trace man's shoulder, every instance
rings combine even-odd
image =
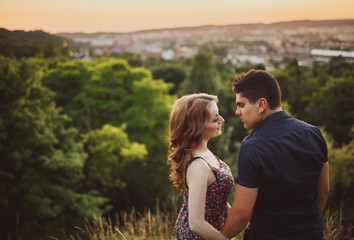
[[[242,146],[247,148],[251,147],[256,144],[266,141],[272,138],[276,138],[280,140],[284,136],[291,134],[298,134],[302,135],[302,133],[306,132],[310,132],[316,135],[322,136],[319,128],[311,124],[301,120],[294,118],[288,118],[273,124],[268,125],[266,128],[263,128],[245,137],[242,142]]]
[[[305,128],[317,128],[317,127],[313,125],[302,120],[297,119],[295,118],[291,118],[291,122],[292,121],[294,125]]]
[[[292,118],[293,122],[291,127],[291,131],[298,132],[310,132],[316,135],[318,135],[322,136],[321,132],[319,128],[311,124],[301,120]]]
[[[319,128],[311,124],[301,120],[293,118],[291,118],[284,128],[280,129],[273,136],[273,141],[280,143],[284,142],[284,138],[288,142],[292,144],[296,142],[300,145],[305,145],[309,144],[310,145],[314,142],[316,142],[323,146],[327,144]]]

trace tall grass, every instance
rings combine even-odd
[[[341,211],[333,211],[327,210],[324,215],[323,217],[324,227],[324,240],[350,240],[354,239],[353,234],[353,229],[354,231],[353,225],[351,225],[347,227],[344,226],[342,222],[342,215]]]
[[[164,240],[175,239],[174,234],[174,222],[177,216],[177,205],[175,199],[172,199],[172,209],[167,212],[161,212],[159,206],[159,201],[156,202],[156,210],[153,214],[149,208],[142,214],[137,212],[134,207],[129,214],[125,212],[116,213],[114,224],[110,218],[104,219],[102,217],[98,217],[93,220],[86,220],[84,223],[83,228],[77,227],[78,232],[75,236],[71,236],[71,240],[128,240],[132,239],[143,240]]]
[[[153,213],[148,209],[141,214],[133,208],[129,214],[125,212],[116,213],[113,223],[110,217],[105,219],[98,217],[93,220],[86,220],[83,225],[83,227],[76,227],[78,233],[73,236],[69,236],[71,240],[140,240],[175,240],[174,229],[173,229],[175,220],[177,216],[177,204],[174,198],[172,201],[172,208],[167,212],[161,212],[159,206],[159,202],[156,203],[156,211]],[[337,211],[326,211],[323,218],[324,224],[324,240],[352,240],[353,225],[345,228],[342,223],[341,213]],[[243,240],[243,232],[239,236],[235,237],[235,240]]]

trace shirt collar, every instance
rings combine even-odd
[[[267,117],[261,122],[258,125],[252,132],[251,135],[255,133],[261,129],[262,127],[270,124],[281,119],[287,118],[291,118],[291,117],[286,111],[282,110],[283,111],[276,112],[272,114]]]

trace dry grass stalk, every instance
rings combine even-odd
[[[337,211],[333,212],[329,210],[327,210],[323,218],[324,220],[324,240],[350,240],[352,239],[353,225],[348,226],[350,227],[345,228],[342,221],[342,211]]]

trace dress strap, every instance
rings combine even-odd
[[[217,178],[217,173],[215,169],[216,168],[214,168],[202,157],[195,157],[191,160],[193,161],[200,158],[201,159],[206,162],[209,167],[210,167],[216,178]],[[185,185],[188,190],[187,181],[187,173],[186,175],[187,171],[187,167],[185,170],[185,180],[186,178]]]
[[[210,168],[214,171],[216,170],[202,157],[195,157],[192,159],[193,161],[200,158],[201,159],[207,163]]]

